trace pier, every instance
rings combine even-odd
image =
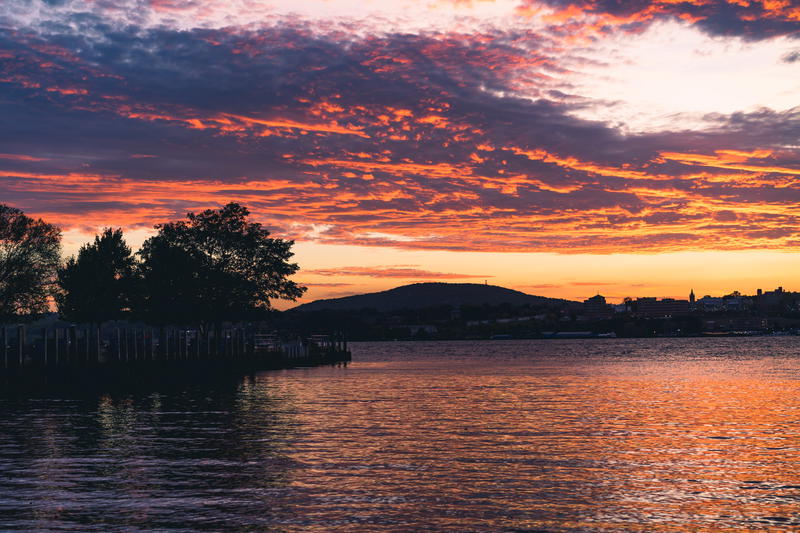
[[[81,381],[85,379],[108,378],[119,375],[152,377],[171,372],[189,372],[195,374],[215,372],[252,372],[262,370],[337,363],[351,360],[347,342],[340,336],[315,335],[305,339],[284,340],[274,333],[265,333],[253,328],[237,327],[204,330],[173,327],[102,327],[78,326],[56,327],[0,326],[0,384],[23,378],[27,380],[43,377],[52,380],[64,379]]]

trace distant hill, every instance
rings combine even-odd
[[[373,309],[380,312],[394,311],[404,309],[418,309],[446,305],[454,306],[469,305],[497,305],[505,303],[515,305],[555,306],[560,307],[577,303],[566,300],[541,297],[498,286],[468,283],[415,283],[384,291],[339,298],[317,300],[291,309],[293,311],[348,310]]]

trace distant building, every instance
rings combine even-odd
[[[723,297],[725,311],[734,312],[744,311],[750,309],[752,305],[752,301],[749,297],[745,297],[737,294],[738,295],[730,295]]]
[[[402,328],[407,328],[412,336],[418,336],[422,332],[426,334],[434,334],[438,333],[438,328],[434,325],[403,325]]]
[[[719,297],[713,297],[706,295],[696,301],[696,309],[702,312],[707,313],[722,311],[724,310],[724,302],[723,298]]]
[[[605,297],[599,294],[583,301],[584,306],[583,311],[584,315],[589,319],[598,319],[609,318],[614,315],[614,310],[612,306],[607,303]]]
[[[666,298],[659,300],[655,298],[646,297],[644,298],[638,298],[635,302],[636,313],[639,317],[648,318],[660,318],[684,315],[689,313],[689,300],[678,300],[670,298]]]
[[[755,299],[755,305],[758,310],[764,312],[779,312],[793,306],[798,297],[798,293],[787,292],[783,290],[783,287],[778,287],[776,290],[763,292],[759,290],[759,292]]]
[[[726,332],[728,333],[737,332],[741,334],[750,333],[754,333],[766,330],[770,327],[770,322],[764,318],[748,316],[725,316],[704,320],[702,329],[706,332]]]
[[[737,291],[723,297],[712,297],[707,295],[701,298],[696,300],[694,309],[703,313],[728,312],[740,312],[750,310],[753,305],[753,300],[751,297],[743,296]]]

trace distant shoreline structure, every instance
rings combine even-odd
[[[704,296],[697,299],[693,289],[687,289],[688,299],[640,297],[627,299],[620,305],[609,304],[600,293],[581,302],[537,296],[483,283],[436,283],[410,284],[383,291],[306,303],[281,313],[286,324],[304,322],[317,327],[334,327],[346,332],[351,340],[438,340],[508,338],[649,337],[746,336],[800,333],[800,292],[785,291],[781,286],[772,291],[758,290],[756,295],[744,295],[736,291],[721,297]]]

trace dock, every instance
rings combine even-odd
[[[199,375],[219,373],[243,373],[264,370],[343,363],[352,359],[347,343],[341,336],[315,335],[308,338],[282,339],[275,333],[265,333],[253,328],[237,327],[204,330],[173,327],[99,327],[79,326],[30,328],[24,325],[0,326],[0,385],[34,380],[78,382],[119,377],[159,378],[176,373]]]

